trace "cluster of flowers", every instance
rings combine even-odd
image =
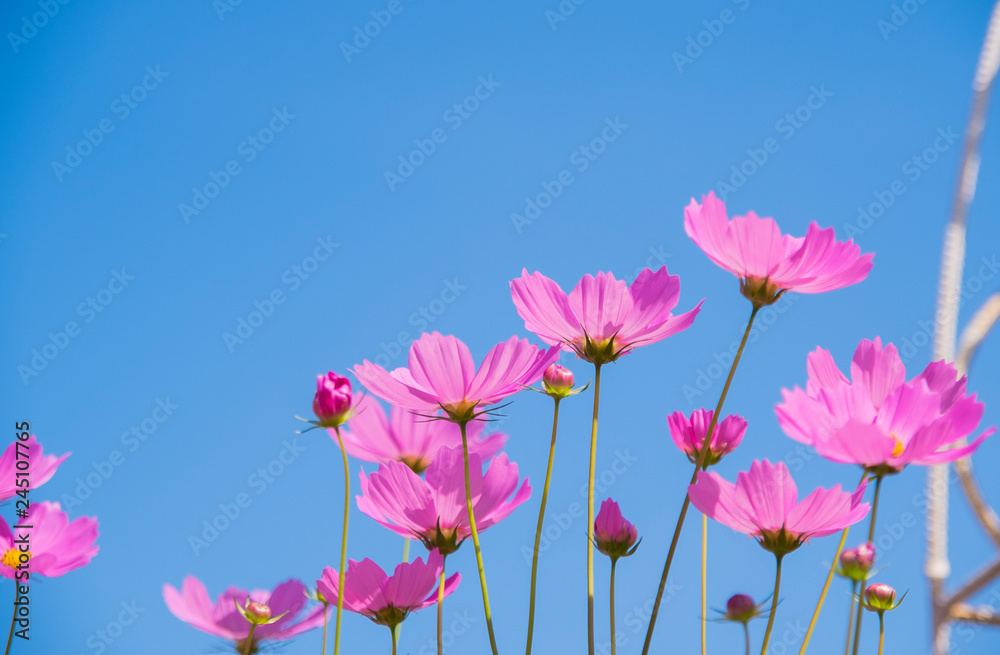
[[[614,568],[620,558],[633,554],[639,545],[638,532],[609,498],[594,517],[594,472],[602,365],[691,327],[702,305],[675,316],[681,282],[664,268],[643,271],[630,286],[608,273],[584,276],[569,294],[538,271],[510,281],[513,302],[526,327],[550,347],[544,349],[516,336],[492,348],[477,368],[468,347],[453,335],[425,334],[411,345],[407,367],[389,371],[366,360],[352,371],[371,394],[393,405],[389,415],[371,395],[355,400],[349,380],[332,372],[319,377],[312,426],[326,430],[342,452],[345,470],[345,520],[339,570],[325,568],[312,591],[292,580],[270,592],[230,589],[213,604],[203,586],[190,576],[179,591],[166,584],[165,600],[175,615],[199,629],[231,640],[239,653],[255,653],[265,640],[284,640],[322,624],[324,631],[336,605],[337,651],[343,607],[389,628],[395,654],[399,625],[410,613],[437,603],[440,653],[441,603],[459,584],[459,574],[445,578],[446,559],[472,537],[491,648],[497,654],[479,533],[502,520],[529,498],[532,488],[502,450],[507,436],[485,433],[484,423],[499,402],[541,380],[540,392],[554,399],[552,440],[539,513],[531,578],[527,652],[531,650],[539,540],[552,468],[560,401],[587,389],[574,387],[574,374],[556,363],[562,350],[594,365],[594,418],[590,444],[587,570],[589,651],[594,654],[594,550],[611,558],[611,628],[614,635]],[[909,381],[895,347],[876,338],[859,343],[847,377],[822,347],[807,355],[807,385],[784,391],[775,413],[784,432],[830,460],[860,467],[861,479],[855,489],[817,488],[802,499],[784,462],[756,461],[732,483],[709,469],[743,443],[749,425],[740,415],[723,415],[722,409],[757,312],[789,292],[816,294],[856,284],[868,276],[874,256],[812,223],[804,238],[782,234],[774,220],[750,213],[730,219],[722,202],[711,193],[685,210],[685,231],[713,262],[737,276],[752,309],[747,329],[716,407],[666,417],[671,438],[694,466],[664,567],[643,650],[648,654],[664,588],[689,504],[713,520],[752,537],[777,558],[775,588],[769,612],[743,593],[731,597],[722,618],[741,623],[768,615],[761,653],[766,652],[779,598],[782,559],[812,539],[843,532],[837,554],[803,645],[804,651],[835,571],[852,581],[859,615],[847,632],[856,653],[863,607],[881,614],[898,606],[893,589],[881,583],[857,589],[869,579],[875,556],[871,544],[882,481],[912,465],[938,464],[971,454],[993,429],[967,444],[984,410],[951,363],[935,362]],[[426,558],[399,564],[391,576],[370,560],[344,562],[349,508],[348,455],[379,466],[373,473],[361,472],[357,509],[399,536],[421,542],[429,552]],[[843,550],[849,528],[871,515],[868,541],[857,549]],[[306,611],[307,595],[319,604]],[[872,482],[875,490],[870,502],[864,501]]]
[[[40,577],[55,578],[87,565],[97,553],[98,523],[95,517],[81,517],[71,521],[57,502],[35,501],[30,497],[36,489],[50,480],[70,453],[59,456],[45,453],[35,436],[21,433],[28,438],[11,443],[0,456],[0,503],[17,498],[17,518],[12,527],[4,518],[0,518],[0,575],[14,581],[20,597],[33,578]],[[6,647],[9,654],[13,637],[18,627],[26,625],[13,620]],[[19,604],[14,605],[14,619],[18,618]],[[29,636],[25,630],[23,637]]]

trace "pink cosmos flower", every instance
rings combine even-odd
[[[823,230],[814,222],[810,224],[805,237],[793,237],[782,233],[773,218],[761,218],[752,212],[728,219],[725,204],[710,191],[699,205],[693,198],[685,210],[685,231],[715,264],[736,275],[741,281],[741,292],[757,306],[772,304],[783,291],[795,291],[801,293],[820,293],[856,284],[866,278],[872,266],[873,254],[862,254],[852,240],[845,242],[836,241],[833,228]]]
[[[617,503],[609,498],[603,501],[599,512],[594,521],[594,539],[596,547],[599,551],[615,560],[623,556],[628,556],[634,553],[638,535],[635,526],[624,518]]]
[[[463,455],[461,448],[441,448],[427,470],[424,480],[403,463],[389,461],[380,465],[379,470],[367,476],[362,469],[360,476],[361,495],[357,496],[358,509],[402,537],[420,539],[428,549],[437,548],[444,556],[454,552],[470,534],[466,506]],[[482,457],[470,452],[469,459],[472,502],[479,534],[502,520],[530,497],[531,489],[527,478],[518,489],[518,465],[509,462],[506,454],[502,453],[491,460],[486,473],[482,474]]]
[[[687,455],[691,462],[696,463],[715,410],[699,409],[694,411],[690,418],[679,412],[675,412],[667,417],[668,426],[672,438],[677,447]],[[710,443],[710,449],[705,461],[706,466],[717,463],[724,456],[731,452],[741,443],[747,428],[746,419],[736,415],[729,415],[715,426]]]
[[[393,628],[404,620],[410,613],[427,607],[436,603],[439,579],[444,565],[444,557],[435,550],[428,554],[426,563],[420,558],[408,563],[401,563],[396,567],[393,576],[388,576],[373,560],[365,559],[360,562],[349,560],[345,581],[344,608],[367,617],[377,624]],[[326,567],[316,587],[327,602],[334,606],[338,600],[339,573],[330,567]],[[448,596],[456,589],[461,578],[460,574],[456,573],[445,580],[444,596]]]
[[[352,391],[349,379],[331,371],[324,375],[317,376],[317,389],[313,403],[313,409],[318,419],[318,425],[325,427],[339,426],[346,421],[351,411]]]
[[[460,428],[452,422],[429,420],[401,407],[393,406],[388,417],[379,402],[366,395],[358,404],[347,430],[342,431],[344,445],[348,453],[361,460],[378,463],[390,461],[403,462],[417,473],[423,473],[433,460],[439,449],[443,447],[462,447]],[[485,422],[473,421],[468,425],[467,434],[470,451],[478,454],[484,459],[493,456],[503,448],[507,438],[505,434],[497,432],[485,436]],[[331,431],[330,435],[336,443],[336,434]]]
[[[402,408],[431,413],[441,408],[454,420],[468,420],[487,406],[496,403],[538,380],[548,366],[558,360],[559,352],[556,347],[545,351],[515,336],[491,349],[477,371],[468,347],[456,337],[435,332],[424,334],[410,346],[408,368],[398,368],[391,372],[366,360],[353,370],[364,386],[377,396]]]
[[[680,289],[679,277],[668,273],[665,266],[655,272],[645,268],[629,287],[625,281],[616,279],[611,273],[600,272],[597,276],[585,275],[568,295],[552,280],[537,272],[531,275],[524,269],[521,277],[510,282],[513,301],[526,327],[549,345],[557,345],[592,363],[607,363],[636,348],[659,341],[690,327],[701,308],[702,301],[693,309],[676,317],[670,312],[678,304]]]
[[[42,446],[37,440],[35,436],[31,434],[25,442],[16,441],[10,444],[0,456],[0,503],[15,496],[19,488],[17,484],[17,471],[26,472],[16,467],[19,460],[28,464],[27,478],[30,482],[30,489],[34,490],[51,479],[59,466],[71,453],[67,453],[60,456],[44,453]]]
[[[688,491],[692,504],[707,516],[735,530],[756,538],[763,547],[780,556],[792,551],[811,538],[825,536],[839,531],[864,519],[869,511],[869,504],[861,502],[866,485],[864,481],[853,494],[842,491],[839,484],[831,489],[818,488],[799,503],[797,487],[783,461],[774,466],[767,459],[753,462],[749,472],[739,472],[735,486],[714,472],[699,472],[696,484],[689,486]]]
[[[881,339],[872,341],[862,340],[852,360],[850,380],[841,372],[828,351],[818,348],[807,357],[808,381],[805,389],[782,390],[783,402],[775,406],[779,422],[789,437],[812,446],[823,456],[835,462],[858,464],[878,474],[896,473],[909,464],[928,465],[952,461],[972,453],[995,429],[988,430],[972,443],[954,448],[949,446],[971,434],[982,417],[984,406],[966,392],[966,377],[959,377],[953,366],[943,361],[934,362],[908,383],[905,368],[891,342],[883,348]]]
[[[0,519],[0,550],[3,554],[0,575],[14,579],[16,571],[26,569],[31,576],[57,577],[87,565],[100,549],[95,544],[98,534],[98,521],[91,517],[81,517],[71,522],[66,513],[61,510],[59,503],[38,500],[30,505],[27,516],[14,526],[14,532],[4,520]],[[21,550],[25,532],[29,535],[28,552]],[[17,525],[29,525],[31,529],[21,529]]]
[[[303,612],[307,602],[305,585],[296,580],[289,580],[278,585],[273,591],[263,590],[253,590],[248,592],[232,586],[212,602],[204,586],[196,577],[188,575],[184,580],[180,591],[168,583],[163,586],[163,597],[171,612],[179,619],[208,634],[234,641],[237,651],[242,653],[252,625],[237,611],[236,602],[245,607],[248,600],[268,606],[272,616],[283,616],[274,623],[256,626],[250,652],[256,652],[260,642],[286,640],[322,625],[324,614],[322,606]]]

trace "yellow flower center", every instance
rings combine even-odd
[[[22,561],[27,562],[31,557],[31,553],[27,551],[21,551],[13,548],[7,550],[2,557],[2,564],[13,569],[18,567]]]
[[[895,445],[891,453],[893,457],[897,457],[901,455],[905,450],[905,446],[901,440],[893,434],[891,435],[895,442]]]

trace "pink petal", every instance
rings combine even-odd
[[[424,334],[410,346],[409,357],[409,373],[418,386],[433,394],[440,404],[458,403],[465,399],[467,390],[475,374],[475,367],[469,348],[454,336],[444,336],[437,332]]]
[[[579,317],[587,334],[591,339],[598,340],[608,339],[614,336],[621,330],[633,308],[634,302],[628,291],[626,282],[615,279],[612,273],[599,272],[597,276],[585,275],[569,295],[569,303],[575,315]]]
[[[573,350],[566,344],[583,336],[582,324],[580,320],[573,312],[567,296],[557,284],[537,271],[529,276],[524,268],[521,277],[510,282],[512,297],[518,313],[525,322],[525,328],[536,334],[548,345],[563,345],[566,350]]]

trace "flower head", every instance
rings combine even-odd
[[[632,555],[637,547],[637,530],[633,524],[624,519],[619,507],[615,501],[609,498],[604,500],[594,522],[594,539],[597,549],[602,553],[608,556],[614,561],[621,557]]]
[[[694,411],[690,418],[679,412],[675,412],[667,417],[670,434],[677,447],[686,454],[692,463],[696,463],[714,414],[714,410],[699,409]],[[730,415],[717,423],[713,431],[708,454],[704,463],[705,466],[715,464],[739,445],[745,434],[747,427],[747,421],[738,415]]]
[[[25,545],[22,538],[24,530],[15,527],[16,535],[4,520],[0,519],[0,551],[2,558],[0,565],[0,575],[14,579],[18,570],[27,570],[31,576],[57,577],[87,565],[100,549],[95,544],[98,534],[98,521],[91,517],[80,517],[71,522],[58,503],[46,501],[36,501],[31,504],[26,518],[19,520],[22,524],[31,526],[28,550],[23,550]]]
[[[361,460],[378,463],[390,461],[403,462],[417,473],[423,473],[442,447],[462,447],[460,428],[452,422],[430,420],[398,406],[392,406],[388,417],[378,401],[369,396],[364,396],[358,403],[347,429],[341,431],[345,449],[353,456]],[[470,450],[485,458],[491,457],[502,449],[507,439],[505,434],[497,432],[485,435],[485,421],[471,421],[467,427],[467,436]],[[331,437],[336,443],[337,435],[331,430]]]
[[[861,604],[867,609],[882,614],[883,612],[896,609],[902,602],[906,594],[896,602],[896,592],[894,588],[889,585],[882,583],[874,583],[867,587],[861,599]]]
[[[563,397],[569,395],[575,382],[573,372],[558,364],[552,364],[543,375],[543,386],[545,391],[550,395],[557,397]]]
[[[461,448],[441,448],[422,479],[406,465],[398,462],[387,462],[380,465],[379,470],[368,475],[362,470],[360,474],[361,495],[357,496],[358,509],[402,537],[419,539],[429,550],[437,548],[444,556],[454,552],[470,534],[466,509],[463,453]],[[482,474],[482,459],[477,453],[469,453],[471,495],[478,532],[482,532],[505,518],[517,507],[530,497],[531,488],[526,478],[518,489],[519,478],[517,465],[509,462],[506,454],[502,453],[491,460],[486,473]]]
[[[354,372],[365,387],[383,400],[407,409],[428,412],[443,410],[452,420],[466,422],[476,417],[489,405],[496,403],[538,380],[548,366],[558,359],[559,349],[541,350],[524,339],[514,337],[490,349],[477,371],[468,347],[455,337],[435,333],[424,334],[410,346],[409,368],[398,368],[391,372],[367,360],[354,367]]]
[[[761,616],[761,609],[764,603],[756,604],[751,596],[744,594],[734,594],[727,602],[726,609],[721,620],[740,623],[746,623],[755,618]]]
[[[958,377],[955,367],[943,361],[934,362],[911,381],[906,381],[906,372],[895,346],[876,340],[862,340],[852,360],[850,381],[838,368],[829,352],[818,348],[807,357],[809,379],[805,389],[782,390],[783,402],[775,407],[779,422],[788,436],[814,447],[819,454],[835,462],[859,464],[877,474],[897,473],[910,464],[929,465],[952,461],[971,454],[995,429],[988,430],[971,444],[951,447],[973,432],[982,417],[984,406],[966,392],[966,377]]]
[[[655,272],[645,268],[629,287],[624,280],[616,280],[613,274],[600,272],[597,276],[585,275],[568,296],[553,280],[537,272],[531,275],[524,269],[521,277],[510,282],[514,303],[527,328],[548,344],[557,345],[588,361],[599,364],[610,362],[640,346],[649,345],[690,327],[701,308],[701,303],[689,312],[674,317],[671,311],[679,301],[680,285],[678,276],[671,276],[664,267]]]
[[[762,546],[780,556],[792,551],[811,538],[825,536],[841,530],[860,521],[868,514],[869,504],[861,502],[865,487],[865,482],[853,493],[844,492],[838,485],[831,489],[818,488],[799,503],[796,485],[784,463],[772,464],[767,459],[753,462],[750,471],[738,473],[736,484],[730,483],[714,472],[699,472],[696,484],[689,486],[688,491],[692,504],[709,517],[735,530],[756,538]]]
[[[201,631],[236,642],[238,649],[243,648],[249,636],[251,625],[240,610],[259,604],[265,606],[270,614],[266,624],[258,624],[255,629],[251,653],[261,642],[286,640],[322,625],[325,608],[321,606],[304,612],[307,602],[306,587],[298,580],[289,580],[278,585],[273,591],[255,590],[248,592],[231,586],[213,602],[210,598],[204,585],[195,576],[187,576],[180,591],[168,583],[163,586],[163,595],[167,606],[176,617]]]
[[[875,550],[873,544],[867,542],[862,544],[855,549],[848,549],[843,551],[839,559],[840,566],[838,572],[841,576],[857,582],[862,582],[866,580],[875,560]]]
[[[392,576],[388,576],[376,563],[367,558],[360,562],[350,560],[345,578],[344,609],[366,616],[376,623],[393,628],[404,620],[410,613],[436,603],[438,582],[444,565],[444,558],[436,549],[428,554],[426,563],[420,558],[408,563],[399,563]],[[327,566],[316,585],[323,598],[333,606],[338,602],[339,574],[333,569]],[[460,574],[456,573],[445,580],[444,596],[449,595],[456,589],[461,578]]]
[[[13,498],[21,487],[17,487],[18,471],[25,472],[25,470],[16,468],[19,460],[27,463],[27,478],[30,482],[32,491],[51,479],[59,466],[71,453],[67,453],[60,456],[45,454],[41,444],[37,441],[35,436],[31,434],[25,442],[18,441],[12,442],[0,456],[0,502]]]
[[[715,264],[736,275],[741,280],[741,292],[758,307],[771,304],[785,291],[804,293],[820,293],[856,284],[866,278],[872,266],[873,254],[862,254],[852,240],[845,242],[836,241],[833,228],[822,229],[814,222],[810,224],[805,237],[793,237],[782,233],[773,218],[760,218],[753,212],[728,219],[725,204],[710,191],[700,205],[693,198],[685,210],[685,231]]]
[[[346,377],[340,376],[331,371],[324,375],[317,376],[317,391],[314,397],[313,409],[318,419],[316,423],[320,427],[331,428],[340,426],[350,417],[351,411],[352,393],[350,381]]]

